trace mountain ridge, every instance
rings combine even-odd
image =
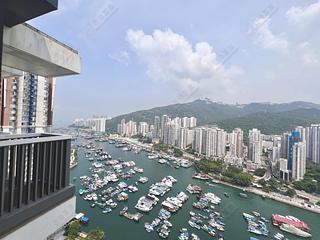
[[[209,99],[198,99],[194,101],[185,103],[179,103],[142,110],[120,115],[113,118],[108,122],[108,131],[116,131],[117,124],[124,118],[127,121],[132,120],[137,122],[144,121],[150,124],[153,124],[154,116],[160,116],[166,114],[171,117],[188,117],[195,116],[198,120],[197,126],[208,124],[217,124],[221,127],[229,130],[234,127],[238,127],[245,126],[244,131],[253,128],[250,126],[260,126],[260,128],[267,130],[265,134],[274,133],[281,133],[277,131],[288,131],[290,127],[296,124],[299,125],[308,124],[314,122],[320,122],[320,104],[302,101],[297,101],[286,103],[266,103],[256,102],[245,104],[229,104],[218,102],[214,102]],[[272,131],[272,119],[276,125],[274,127],[275,131]],[[263,122],[267,125],[264,127]],[[269,121],[262,121],[267,119]]]

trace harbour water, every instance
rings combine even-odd
[[[129,201],[118,203],[118,207],[108,214],[102,214],[101,208],[90,208],[91,203],[82,199],[78,193],[81,182],[78,176],[91,175],[88,170],[92,163],[85,158],[84,150],[80,149],[78,153],[78,165],[71,170],[71,182],[74,176],[78,179],[72,182],[76,185],[77,205],[77,212],[84,212],[90,219],[90,224],[84,229],[88,231],[93,228],[100,227],[106,232],[106,239],[115,240],[128,240],[137,239],[141,240],[154,239],[160,239],[156,232],[146,233],[144,226],[144,222],[151,222],[158,214],[161,207],[161,202],[169,196],[174,196],[179,192],[185,190],[189,183],[194,183],[200,186],[204,192],[212,192],[222,199],[221,204],[215,208],[224,216],[224,221],[226,225],[224,235],[226,240],[246,240],[251,236],[261,239],[272,239],[272,235],[281,231],[268,222],[268,227],[270,231],[269,237],[256,236],[247,232],[247,224],[242,215],[243,212],[251,213],[253,211],[259,212],[268,219],[271,219],[271,214],[276,213],[284,215],[292,215],[306,222],[309,226],[314,239],[320,239],[320,215],[301,209],[271,200],[267,199],[263,199],[259,196],[249,193],[246,199],[239,196],[240,190],[218,184],[208,185],[204,181],[193,179],[191,175],[195,172],[192,167],[187,169],[183,168],[177,169],[163,164],[159,164],[157,160],[149,160],[145,151],[138,154],[128,151],[123,151],[110,143],[94,143],[112,155],[113,159],[121,159],[127,161],[131,160],[135,162],[137,166],[144,169],[144,174],[137,174],[126,182],[133,185],[141,175],[150,178],[147,183],[138,185],[139,191],[135,193],[129,193]],[[134,207],[140,197],[147,194],[149,186],[170,174],[179,181],[173,185],[172,190],[159,199],[161,200],[154,209],[149,213],[145,214],[138,224],[118,215],[120,211],[126,204],[129,208],[129,212],[138,212]],[[197,200],[194,195],[188,194],[190,197],[180,210],[171,217],[170,221],[173,225],[170,235],[168,239],[177,239],[180,228],[188,228],[189,232],[194,232],[202,239],[217,239],[217,237],[212,237],[202,230],[197,230],[189,226],[188,221],[190,217],[189,212],[194,210],[191,204]],[[290,234],[286,234],[282,232],[288,239],[301,239]],[[229,199],[224,194],[226,191],[230,195]],[[110,186],[116,186],[116,183]]]

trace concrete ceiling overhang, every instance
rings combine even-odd
[[[4,14],[5,12],[4,21],[4,25],[10,27],[14,26],[32,19],[50,12],[58,9],[58,0],[1,0],[4,7]]]
[[[9,28],[4,26],[3,49],[3,55],[2,64],[8,67],[28,72],[46,77],[55,77],[78,74],[80,73],[81,63],[80,55],[76,51],[44,33],[25,23]]]

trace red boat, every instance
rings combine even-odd
[[[306,223],[292,216],[284,216],[277,214],[272,214],[272,219],[273,225],[279,226],[283,224],[288,224],[292,225],[297,228],[301,229],[305,231],[309,231],[310,229]]]

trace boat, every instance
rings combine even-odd
[[[131,191],[133,193],[138,191],[138,188],[134,186],[130,185],[128,186],[128,190],[131,194]]]
[[[127,193],[123,192],[122,191],[119,195],[118,193],[117,200],[120,201],[124,201],[128,200],[129,197]]]
[[[186,228],[182,228],[180,231],[180,233],[178,237],[178,240],[188,240],[189,238],[189,234],[187,229]]]
[[[152,225],[150,223],[146,222],[144,226],[147,232],[149,232],[149,233],[154,231],[154,229]]]
[[[170,218],[171,217],[171,213],[163,208],[161,208],[159,212],[158,217],[163,220],[166,220]]]
[[[193,233],[191,234],[191,238],[189,239],[194,240],[200,240],[200,237],[197,235]]]
[[[252,221],[256,221],[256,217],[247,213],[243,213],[243,217],[248,221],[248,220]]]
[[[85,192],[85,190],[83,189],[79,189],[79,195],[83,195]]]
[[[245,193],[241,192],[239,193],[240,197],[247,198],[249,196]]]
[[[159,159],[158,162],[161,164],[167,163],[167,160],[163,159]]]
[[[134,167],[134,170],[139,173],[143,173],[144,171],[142,168]]]
[[[146,177],[140,177],[138,181],[138,182],[143,183],[149,182],[147,181],[150,180]]]
[[[297,228],[301,229],[308,232],[310,229],[308,225],[304,222],[297,218],[292,216],[284,216],[277,214],[272,214],[272,221],[273,225],[278,226],[282,225],[283,224],[288,224],[292,225]]]
[[[218,240],[224,240],[224,236],[221,234],[218,235]]]
[[[201,186],[200,188],[198,185],[193,184],[189,184],[186,189],[186,191],[190,193],[191,194],[198,194],[202,192]]]
[[[306,232],[298,228],[293,225],[284,223],[285,224],[280,225],[280,229],[286,232],[288,232],[297,236],[305,238],[309,238],[313,236],[308,232]]]
[[[172,223],[167,220],[163,220],[165,221],[163,223],[168,227],[172,227],[173,226]]]
[[[207,174],[201,173],[194,173],[192,177],[196,179],[205,180],[213,179]]]
[[[131,150],[127,147],[123,147],[122,150],[125,151],[129,151]]]
[[[262,235],[262,232],[258,229],[254,227],[250,226],[248,228],[248,232],[250,232],[258,235]]]
[[[157,159],[158,157],[158,155],[154,154],[149,154],[148,157],[148,159],[152,160],[153,159]]]
[[[104,214],[109,213],[113,210],[109,207],[105,208],[102,212]]]
[[[188,222],[190,226],[199,230],[201,229],[201,227],[193,221],[191,220],[188,221]]]
[[[216,235],[215,231],[213,230],[215,229],[208,229],[208,234],[213,237]]]
[[[108,205],[112,208],[116,208],[117,207],[117,203],[115,202],[113,202]]]
[[[224,197],[225,195],[228,199],[230,196],[227,192],[224,192]]]
[[[94,203],[89,206],[92,208],[96,207],[95,206],[95,203]]]
[[[120,212],[119,214],[122,215],[126,212],[128,211],[128,206],[125,206]]]
[[[204,197],[211,203],[217,205],[221,203],[221,199],[214,194],[209,192],[209,193],[204,194]]]
[[[283,240],[285,237],[283,234],[279,233],[276,234],[272,237],[276,240]]]
[[[255,211],[252,211],[252,214],[257,217],[260,217],[261,215],[261,214]]]
[[[159,230],[158,228],[159,235],[158,233],[159,237],[160,237],[164,239],[168,237],[170,232],[170,231],[166,225],[164,223],[160,228]]]
[[[136,203],[135,208],[139,210],[144,212],[148,212],[152,210],[155,205],[156,205],[159,200],[158,198],[154,197],[150,196],[152,195],[146,195],[148,196],[143,196],[139,198],[137,205]]]

